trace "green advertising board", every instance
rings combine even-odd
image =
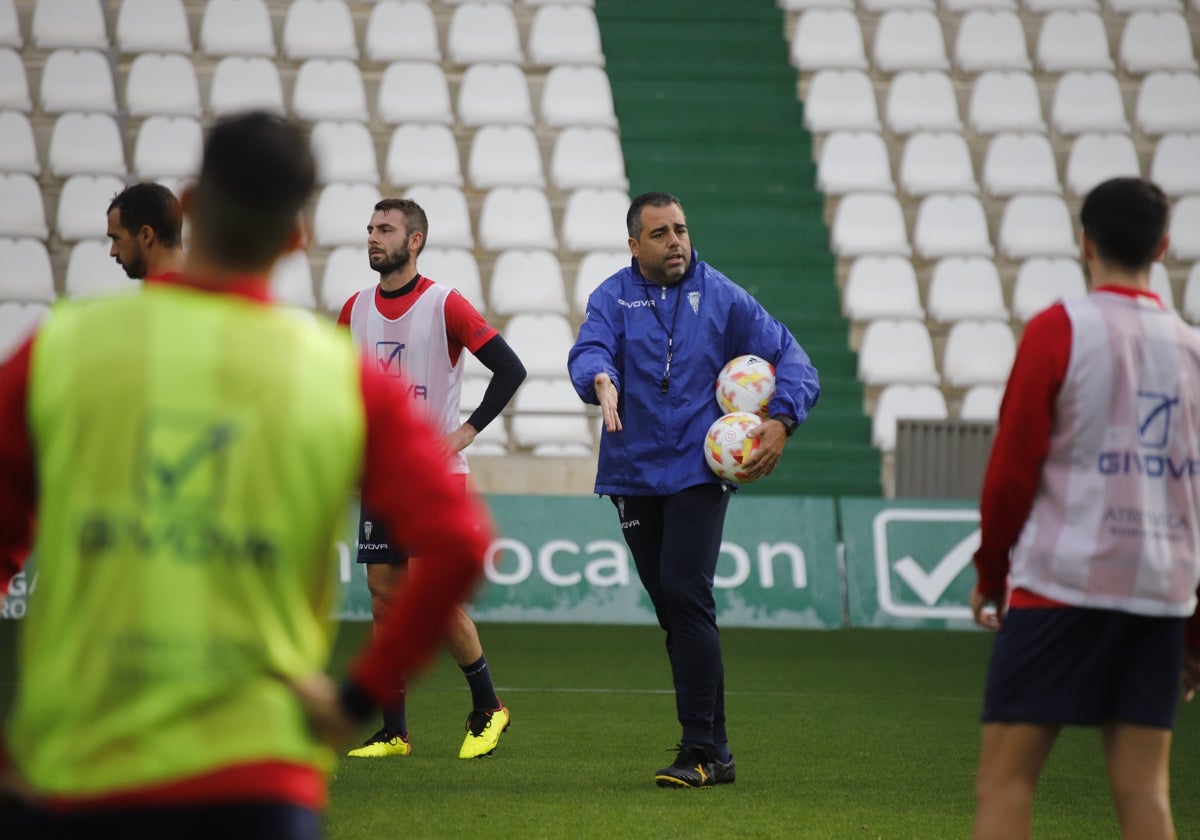
[[[865,499],[843,499],[839,501],[844,549],[849,622],[858,627],[968,628],[974,626],[967,599],[976,579],[971,559],[980,542],[978,509],[968,503]]]

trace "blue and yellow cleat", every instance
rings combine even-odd
[[[473,710],[468,717],[466,723],[467,733],[459,754],[463,760],[491,755],[497,747],[500,737],[510,724],[510,714],[507,708],[502,705],[499,709],[490,711],[480,710]]]
[[[360,757],[373,758],[393,756],[408,756],[411,752],[412,748],[408,739],[398,735],[394,735],[386,729],[381,729],[363,743],[361,747],[350,750],[347,754],[348,757]]]

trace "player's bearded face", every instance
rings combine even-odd
[[[379,244],[369,244],[369,260],[371,269],[384,275],[404,268],[410,262],[409,241],[412,235],[407,233],[401,242],[390,248]]]

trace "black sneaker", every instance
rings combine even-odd
[[[718,783],[718,773],[717,766],[728,768],[728,781],[733,781],[733,764],[732,760],[726,765],[716,762],[707,749],[696,745],[680,744],[676,758],[672,765],[659,770],[655,775],[655,783],[661,787],[675,787],[698,788],[712,786]]]
[[[735,782],[736,778],[736,770],[733,756],[731,755],[730,760],[726,763],[714,759],[712,763],[715,784],[730,784]]]

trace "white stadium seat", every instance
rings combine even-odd
[[[294,0],[288,5],[282,33],[282,43],[284,55],[294,61],[317,58],[357,60],[359,56],[351,13],[344,0]]]
[[[516,18],[511,8],[503,3],[491,2],[465,2],[456,7],[451,16],[446,42],[448,58],[452,63],[466,65],[484,62],[521,64],[524,60]]]
[[[365,289],[374,287],[379,281],[379,275],[371,269],[365,243],[358,245],[346,245],[333,248],[326,259],[318,298],[321,310],[335,315],[340,312],[341,308],[352,295]]]
[[[1141,74],[1156,70],[1197,70],[1197,64],[1192,45],[1192,38],[1188,22],[1183,15],[1175,11],[1137,11],[1126,20],[1121,36],[1118,55],[1121,67],[1126,73]]]
[[[916,274],[910,259],[899,256],[880,256],[868,255],[856,258],[849,268],[842,297],[842,313],[851,320],[861,322],[882,318],[913,318],[924,321],[925,312],[921,305]]]
[[[201,126],[197,120],[189,117],[154,116],[145,120],[139,129],[134,151],[133,168],[138,178],[144,180],[155,180],[161,178],[194,178],[198,176],[202,153],[203,140]]]
[[[571,126],[561,130],[555,140],[550,162],[550,180],[559,191],[567,191],[585,187],[628,189],[628,185],[622,149],[616,133],[609,128],[581,126]]]
[[[583,448],[579,454],[590,454],[593,443],[592,424],[569,379],[565,378],[565,353],[560,360],[559,369],[552,378],[530,379],[519,389],[514,400],[515,415],[512,420],[512,434],[515,444],[524,447],[536,447],[549,444],[572,444]]]
[[[1076,137],[1071,146],[1066,166],[1065,180],[1068,191],[1076,196],[1082,197],[1098,184],[1113,177],[1124,176],[1141,176],[1136,149],[1130,135],[1123,133],[1085,133]]]
[[[888,91],[885,111],[887,124],[891,131],[898,134],[904,134],[916,131],[960,131],[962,126],[958,113],[957,100],[951,80],[947,74],[937,71],[903,71],[894,76]]]
[[[1135,109],[1137,129],[1148,135],[1156,135],[1174,131],[1200,131],[1200,76],[1195,73],[1155,71],[1144,77],[1139,87]]]
[[[1184,196],[1176,202],[1172,210],[1169,233],[1170,237],[1169,255],[1180,261],[1192,261],[1200,259],[1200,195]]]
[[[234,55],[274,57],[276,51],[270,13],[264,0],[207,0],[201,21],[200,40],[201,51],[208,56],[223,56]]]
[[[32,108],[32,101],[30,97],[30,91],[23,61],[19,53],[11,48],[0,48],[0,109],[9,109],[28,113]]]
[[[500,186],[488,191],[483,200],[480,212],[478,233],[481,247],[486,250],[497,251],[512,249],[545,249],[556,250],[558,246],[549,202],[543,190],[536,187],[520,187]]]
[[[959,418],[965,420],[997,421],[1004,390],[1001,386],[981,384],[972,386],[964,393],[959,412]]]
[[[588,299],[592,292],[603,282],[614,274],[630,264],[631,258],[630,252],[626,250],[602,250],[585,253],[579,263],[575,277],[572,295],[574,311],[579,314],[585,314]]]
[[[1164,305],[1172,310],[1176,309],[1174,294],[1168,271],[1165,265],[1161,262],[1156,262],[1151,265],[1149,277],[1149,290],[1157,294]]]
[[[5,301],[0,303],[0,362],[2,362],[26,340],[33,334],[38,325],[49,313],[49,306],[43,303]]]
[[[949,70],[950,65],[946,55],[945,42],[938,18],[932,11],[921,9],[893,9],[883,13],[878,21],[875,33],[873,52],[873,67],[885,73],[892,73],[904,70]]]
[[[568,313],[565,285],[559,261],[553,252],[542,250],[517,250],[505,250],[496,259],[489,288],[490,312],[500,316],[510,316],[521,312]]]
[[[997,247],[1002,256],[1011,260],[1021,260],[1029,257],[1046,256],[1077,257],[1078,245],[1067,206],[1061,196],[1047,195],[1019,194],[1009,198],[1004,208],[997,238]]]
[[[992,320],[988,321],[959,321],[952,325],[947,335],[943,353],[942,375],[945,382],[949,387],[964,388],[981,384],[1002,385],[1006,382],[1015,356],[1016,345],[1012,330],[1006,322]]]
[[[576,253],[605,250],[615,250],[627,246],[628,237],[624,222],[631,200],[625,190],[582,188],[570,193],[563,213],[561,235],[563,246],[569,251]]]
[[[66,179],[59,197],[55,228],[58,237],[66,242],[105,237],[107,230],[107,209],[112,200],[125,186],[123,180],[111,175],[75,175]]]
[[[12,47],[18,49],[24,46],[24,39],[22,35],[19,18],[13,0],[0,0],[0,47]]]
[[[420,0],[381,0],[373,5],[365,31],[365,55],[368,61],[383,63],[398,61],[424,61],[440,63],[442,58],[435,18],[430,5]]]
[[[859,191],[879,191],[892,192],[895,188],[890,169],[888,149],[881,135],[875,132],[861,131],[834,131],[824,138],[817,165],[817,187],[826,194],[833,195]]]
[[[35,47],[42,50],[66,48],[71,49],[82,49],[89,48],[103,50],[109,48],[109,42],[103,6],[100,0],[36,0],[33,11],[31,28],[32,40]]]
[[[1099,14],[1088,11],[1060,11],[1051,12],[1043,19],[1036,47],[1037,65],[1040,70],[1049,73],[1059,73],[1070,70],[1112,70],[1114,66],[1109,52],[1107,32]]]
[[[987,70],[1031,70],[1032,66],[1027,49],[1023,25],[1014,11],[990,10],[971,10],[962,17],[955,41],[954,62],[958,69],[966,73],[975,73]]]
[[[126,103],[130,116],[140,117],[152,115],[173,115],[197,118],[201,116],[201,102],[196,71],[189,56],[178,54],[143,53],[135,57],[131,62],[126,83]]]
[[[889,254],[907,256],[911,253],[902,210],[898,199],[893,195],[881,193],[851,193],[842,197],[837,204],[831,227],[831,248],[840,257],[852,257],[868,254]]]
[[[485,301],[478,263],[472,253],[462,248],[443,248],[431,247],[422,251],[419,260],[421,273],[437,282],[455,289],[478,311],[482,313],[486,310]]]
[[[295,116],[305,121],[332,120],[350,120],[364,122],[368,120],[367,100],[363,80],[356,62],[345,59],[330,59],[314,58],[304,61],[297,72],[292,102],[292,111]]]
[[[884,319],[871,320],[865,327],[858,353],[858,378],[867,386],[880,386],[895,383],[920,384],[937,384],[941,381],[934,362],[932,342],[926,324],[914,319]]]
[[[877,131],[881,128],[873,83],[865,72],[857,70],[823,70],[813,74],[804,103],[805,126],[812,132],[820,133],[838,130],[864,130]]]
[[[941,0],[940,7],[943,11],[953,14],[964,14],[978,10],[1018,11],[1018,0]]]
[[[545,188],[545,179],[539,144],[531,128],[524,126],[485,125],[479,129],[472,140],[468,160],[468,178],[474,189],[485,190],[500,186],[525,186]]]
[[[281,256],[276,262],[271,271],[269,282],[272,298],[284,304],[309,309],[315,308],[316,302],[313,287],[311,268],[307,255],[302,251],[292,251]]]
[[[928,313],[933,320],[942,323],[950,323],[962,320],[981,319],[1009,320],[1009,313],[1003,302],[1003,293],[999,274],[992,259],[981,257],[949,257],[938,261],[934,268],[929,284]]]
[[[605,61],[596,15],[593,10],[584,6],[546,5],[536,11],[529,29],[528,42],[529,60],[537,66],[549,66],[561,64],[582,64],[603,65]]]
[[[1100,7],[1099,0],[1022,0],[1023,7],[1026,12],[1037,15],[1059,10],[1066,11],[1099,11]]]
[[[32,125],[29,118],[23,113],[19,111],[0,110],[0,172],[22,172],[37,176],[41,171]]]
[[[1139,11],[1153,11],[1157,10],[1168,11],[1183,11],[1183,2],[1179,0],[1105,0],[1104,5],[1107,11],[1117,15],[1129,14]]]
[[[566,360],[569,351],[574,342],[574,333],[565,315],[551,313],[520,313],[510,318],[504,332],[506,340],[525,365],[530,378],[563,376],[566,371]]]
[[[465,126],[477,126],[493,123],[532,125],[534,120],[528,83],[522,69],[514,64],[479,63],[470,65],[463,74],[458,96],[458,109],[459,121]]]
[[[987,71],[977,77],[972,87],[968,107],[968,124],[973,133],[988,134],[1007,131],[1045,132],[1046,128],[1036,84],[1030,73],[1015,71]]]
[[[559,65],[550,69],[545,78],[540,101],[541,120],[547,127],[556,128],[573,125],[588,125],[615,128],[617,124],[614,109],[611,85],[604,70],[593,66]]]
[[[321,247],[348,245],[365,246],[367,236],[366,227],[372,215],[374,206],[382,197],[376,185],[360,183],[332,183],[324,186],[318,196],[314,213],[314,243]]]
[[[936,386],[929,384],[910,385],[897,383],[885,386],[878,396],[872,420],[872,444],[885,453],[895,450],[897,426],[897,419],[945,420],[949,415],[944,396]]]
[[[1200,323],[1200,261],[1194,263],[1188,273],[1184,289],[1182,309],[1181,313],[1186,320],[1193,324]]]
[[[1035,257],[1024,261],[1019,268],[1013,290],[1013,315],[1018,322],[1025,323],[1060,299],[1084,296],[1087,292],[1087,286],[1083,271],[1078,261],[1072,258],[1055,258]]]
[[[1161,137],[1156,144],[1150,168],[1149,177],[1171,196],[1187,194],[1200,194],[1200,134],[1169,133]]]
[[[125,53],[165,52],[178,53],[191,53],[192,43],[186,12],[182,0],[122,0],[116,20],[116,40],[119,51]]]
[[[388,64],[378,86],[377,113],[380,120],[387,125],[406,123],[427,123],[454,124],[455,118],[451,106],[449,87],[444,71],[440,65],[430,62],[414,62],[405,61]]]
[[[388,183],[397,186],[417,184],[440,184],[460,187],[464,183],[457,142],[450,127],[439,124],[422,124],[412,123],[398,126],[393,133],[389,143],[386,166]]]
[[[508,438],[504,416],[499,416],[477,433],[467,453],[472,457],[478,454],[507,454]],[[461,422],[466,422],[475,408],[480,405],[491,379],[489,370],[488,376],[465,376],[462,382],[460,394]],[[498,452],[490,452],[488,447],[498,447]]]
[[[105,239],[88,239],[76,243],[71,249],[65,274],[64,287],[66,296],[70,298],[87,298],[129,291],[140,287],[140,281],[130,279],[110,255],[110,242]]]
[[[905,143],[901,159],[898,180],[902,191],[911,196],[922,196],[937,192],[978,192],[978,186],[975,180],[970,152],[963,136],[956,132],[920,132],[910,135]]]
[[[55,114],[70,111],[97,111],[116,114],[117,110],[113,73],[108,59],[99,51],[59,49],[49,54],[43,66],[39,97],[42,109],[46,114]]]
[[[973,195],[961,194],[934,194],[926,196],[919,206],[913,228],[913,248],[920,259],[937,259],[948,256],[971,255],[992,256],[993,250],[988,231],[986,217],[980,200]]]
[[[1053,149],[1047,136],[1040,133],[1021,133],[1005,132],[992,137],[985,155],[982,172],[983,187],[990,196],[1005,197],[1018,193],[1047,192],[1057,194],[1061,192]]]
[[[812,9],[801,14],[792,35],[790,46],[790,59],[793,66],[802,72],[825,69],[867,69],[868,65],[861,28],[857,17],[854,12],[844,9]]]
[[[431,246],[447,248],[457,247],[473,249],[475,244],[466,198],[462,190],[454,186],[418,184],[406,189],[405,197],[415,201],[425,210],[430,223],[427,243]]]
[[[34,238],[0,238],[0,265],[4,266],[5,278],[0,297],[8,301],[51,303],[56,297],[53,275],[49,253],[44,243]]]
[[[1117,80],[1112,73],[1071,71],[1059,77],[1055,86],[1051,108],[1051,122],[1055,130],[1062,134],[1075,134],[1088,131],[1114,131],[1129,132],[1129,126],[1126,120],[1122,96]]]
[[[48,236],[46,218],[41,189],[32,175],[25,173],[0,173],[0,236],[13,237],[30,237],[44,241]]]
[[[310,141],[317,169],[317,182],[322,185],[333,182],[355,182],[378,183],[379,171],[374,142],[369,129],[365,124],[355,121],[322,121],[314,124]]]
[[[286,113],[281,80],[274,60],[260,57],[228,56],[219,60],[214,70],[209,99],[209,111],[215,117],[223,117],[254,109],[260,109],[282,116]]]
[[[82,174],[107,174],[124,176],[127,171],[122,133],[110,114],[70,112],[61,115],[55,120],[50,140],[47,162],[50,173],[59,178]]]

